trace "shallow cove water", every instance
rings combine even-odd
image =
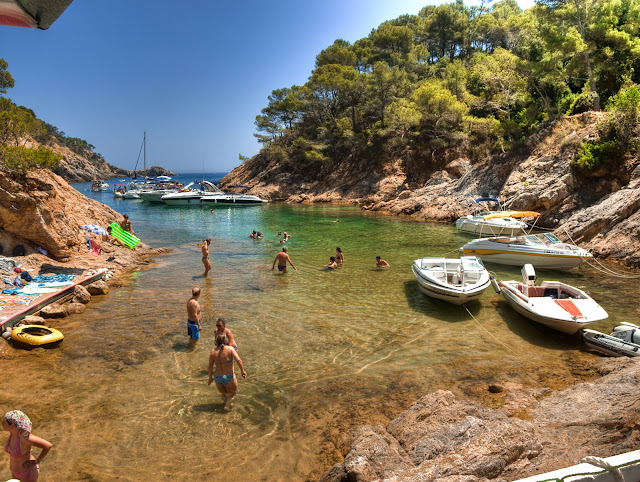
[[[86,313],[50,323],[66,335],[57,349],[24,351],[4,347],[0,364],[6,379],[0,394],[3,409],[22,409],[33,419],[34,433],[55,444],[42,466],[42,480],[295,480],[315,479],[339,460],[352,428],[365,423],[385,423],[421,396],[440,388],[452,390],[459,397],[482,398],[486,383],[512,381],[529,386],[563,387],[592,376],[591,366],[600,356],[583,350],[580,339],[553,332],[523,319],[490,289],[465,309],[425,297],[418,289],[410,268],[414,258],[457,254],[456,250],[472,237],[457,233],[453,225],[421,223],[340,206],[304,206],[275,203],[255,208],[224,209],[174,208],[131,200],[113,200],[111,193],[86,193],[130,216],[136,233],[149,245],[173,248],[173,253],[158,258],[155,267],[131,275],[127,285],[89,303]],[[638,282],[605,277],[588,266],[567,272],[539,270],[539,279],[560,279],[587,290],[609,313],[609,319],[593,326],[605,332],[620,322],[637,320]],[[225,413],[215,388],[207,386],[207,365],[217,316],[224,316],[235,337],[249,377],[239,381],[240,389],[233,411]],[[200,302],[204,313],[202,338],[192,352],[187,350],[186,305],[192,286],[202,287]],[[275,233],[286,230],[292,237],[286,245],[297,269],[283,275],[270,269],[275,255],[283,247]],[[198,242],[211,236],[211,274],[205,280]],[[322,269],[339,245],[345,254],[345,265],[333,271]],[[519,269],[489,264],[499,279],[520,279]],[[375,255],[383,256],[392,266],[384,270],[375,269]],[[254,228],[266,234],[260,242],[248,238]],[[84,192],[90,184],[75,186]]]

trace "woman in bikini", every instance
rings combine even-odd
[[[335,259],[338,264],[343,264],[344,262],[344,256],[342,252],[340,247],[336,247],[336,252]]]
[[[209,247],[211,243],[211,240],[212,239],[208,238],[204,240],[202,247],[202,261],[204,265],[205,269],[203,276],[206,277],[211,268],[211,263],[209,257]]]
[[[14,479],[18,479],[22,482],[29,481],[27,482],[37,481],[39,474],[39,464],[45,457],[52,446],[50,442],[31,434],[32,425],[28,417],[23,412],[16,410],[5,413],[3,420],[3,430],[11,433],[5,445],[5,452],[10,453],[10,469]],[[42,449],[37,459],[32,454],[32,446]]]
[[[226,335],[228,340],[228,345],[232,347],[237,351],[238,349],[237,344],[234,339],[234,337],[230,329],[226,328],[226,321],[223,317],[218,317],[216,324],[216,329],[215,336],[222,335]],[[217,345],[217,338],[216,340],[216,347]]]
[[[236,350],[227,345],[229,342],[227,336],[223,335],[216,335],[216,347],[210,351],[208,370],[208,386],[215,380],[216,388],[220,393],[224,402],[224,410],[229,411],[236,396],[238,389],[238,383],[234,373],[234,361],[238,363],[243,379],[247,376],[240,358]]]

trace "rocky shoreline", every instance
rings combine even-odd
[[[271,160],[261,153],[235,169],[222,180],[222,187],[240,184],[251,185],[250,193],[271,200],[282,200],[293,203],[337,202],[367,206],[372,210],[397,215],[407,215],[425,221],[450,222],[473,211],[475,198],[482,196],[500,197],[508,209],[529,210],[541,212],[537,226],[552,230],[564,240],[571,238],[600,257],[619,261],[631,267],[640,267],[640,159],[636,157],[622,159],[614,166],[605,166],[588,171],[572,165],[583,141],[597,139],[597,124],[604,113],[588,112],[552,123],[530,138],[526,147],[518,151],[474,163],[462,156],[451,161],[421,160],[406,156],[393,157],[377,165],[360,160],[348,158],[327,166],[312,178],[304,168]],[[424,163],[424,170],[415,170],[415,163]]]
[[[489,408],[474,402],[459,400],[449,391],[441,390],[421,398],[385,426],[361,426],[353,432],[351,444],[343,462],[335,465],[320,479],[325,482],[388,480],[479,482],[489,480],[509,481],[577,464],[581,458],[588,456],[605,457],[637,449],[640,441],[640,395],[637,390],[640,373],[640,360],[625,358],[601,359],[596,365],[599,378],[553,393],[548,389],[526,389],[519,385],[507,382],[484,388],[503,395],[503,405],[499,408]]]

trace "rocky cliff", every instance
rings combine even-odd
[[[292,202],[335,202],[369,204],[373,209],[399,215],[410,215],[423,220],[450,222],[473,210],[474,199],[480,196],[498,196],[512,209],[531,210],[542,212],[537,226],[553,229],[565,240],[570,236],[583,247],[590,248],[598,255],[620,260],[631,266],[640,267],[640,159],[636,156],[612,161],[597,169],[586,171],[571,164],[578,154],[581,142],[598,138],[596,124],[603,114],[591,112],[558,120],[543,128],[530,138],[526,147],[518,151],[474,163],[465,158],[457,158],[448,163],[416,158],[410,154],[374,162],[351,158],[310,169],[271,159],[263,152],[235,169],[222,180],[223,187],[236,184],[251,185],[250,193],[271,199]]]
[[[577,464],[583,456],[605,457],[637,449],[640,438],[640,396],[636,388],[640,377],[640,359],[619,359],[603,359],[597,367],[602,377],[590,383],[582,384],[549,395],[550,390],[526,390],[517,385],[504,384],[504,404],[502,408],[492,409],[472,402],[456,400],[451,392],[443,390],[424,396],[385,426],[363,426],[354,431],[351,446],[342,463],[334,465],[321,480],[328,482],[386,480],[403,481],[454,481],[477,482],[489,480],[514,480]]]
[[[66,147],[59,144],[49,146],[53,151],[62,156],[61,162],[54,172],[60,176],[68,182],[86,182],[94,180],[105,180],[117,177],[132,177],[134,172],[114,166],[106,162],[104,158],[90,151],[79,154]],[[162,175],[174,177],[176,174],[159,166],[154,166],[145,170],[134,171],[137,176],[158,176]]]
[[[65,260],[81,252],[86,252],[85,240],[79,226],[86,224],[94,224],[105,227],[122,219],[121,215],[110,208],[79,193],[59,176],[46,170],[33,170],[24,177],[9,177],[4,172],[0,179],[0,254],[11,256],[18,245],[22,246],[26,255],[33,253],[37,247],[44,249],[49,256],[57,260]]]

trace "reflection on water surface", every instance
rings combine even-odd
[[[149,205],[136,201],[116,201],[103,196],[116,210],[129,213],[137,233],[150,245],[174,247],[174,253],[160,258],[155,268],[131,275],[130,284],[92,302],[85,313],[51,323],[65,333],[65,341],[56,349],[29,352],[5,349],[0,363],[6,376],[2,395],[4,409],[22,408],[34,421],[34,432],[55,445],[42,466],[43,478],[52,479],[195,480],[227,478],[249,480],[314,480],[339,459],[352,427],[366,423],[384,423],[425,393],[444,387],[466,397],[484,383],[511,380],[530,386],[565,386],[585,377],[598,356],[582,351],[580,341],[526,322],[490,289],[467,310],[424,297],[416,286],[410,267],[413,259],[433,255],[454,255],[468,237],[458,234],[452,225],[419,223],[360,211],[350,207],[269,205],[258,208],[210,211]],[[249,378],[240,381],[240,391],[233,411],[225,413],[215,388],[206,386],[208,353],[213,345],[214,319],[223,315],[237,340]],[[606,332],[621,321],[637,319],[637,307],[625,301],[639,295],[636,283],[608,278],[604,282],[596,271],[584,267],[570,272],[539,272],[539,279],[558,278],[585,289],[608,310],[611,318],[594,326]],[[187,351],[186,306],[192,286],[201,285],[205,327],[195,351]],[[276,231],[290,232],[289,253],[298,270],[281,275],[269,268],[280,247]],[[205,280],[197,242],[210,235],[213,271]],[[345,266],[331,272],[322,269],[339,245],[345,254]],[[519,277],[518,268],[492,266],[499,279]],[[392,263],[388,270],[375,269],[376,254]],[[247,236],[254,228],[265,232],[265,238],[256,243]]]

